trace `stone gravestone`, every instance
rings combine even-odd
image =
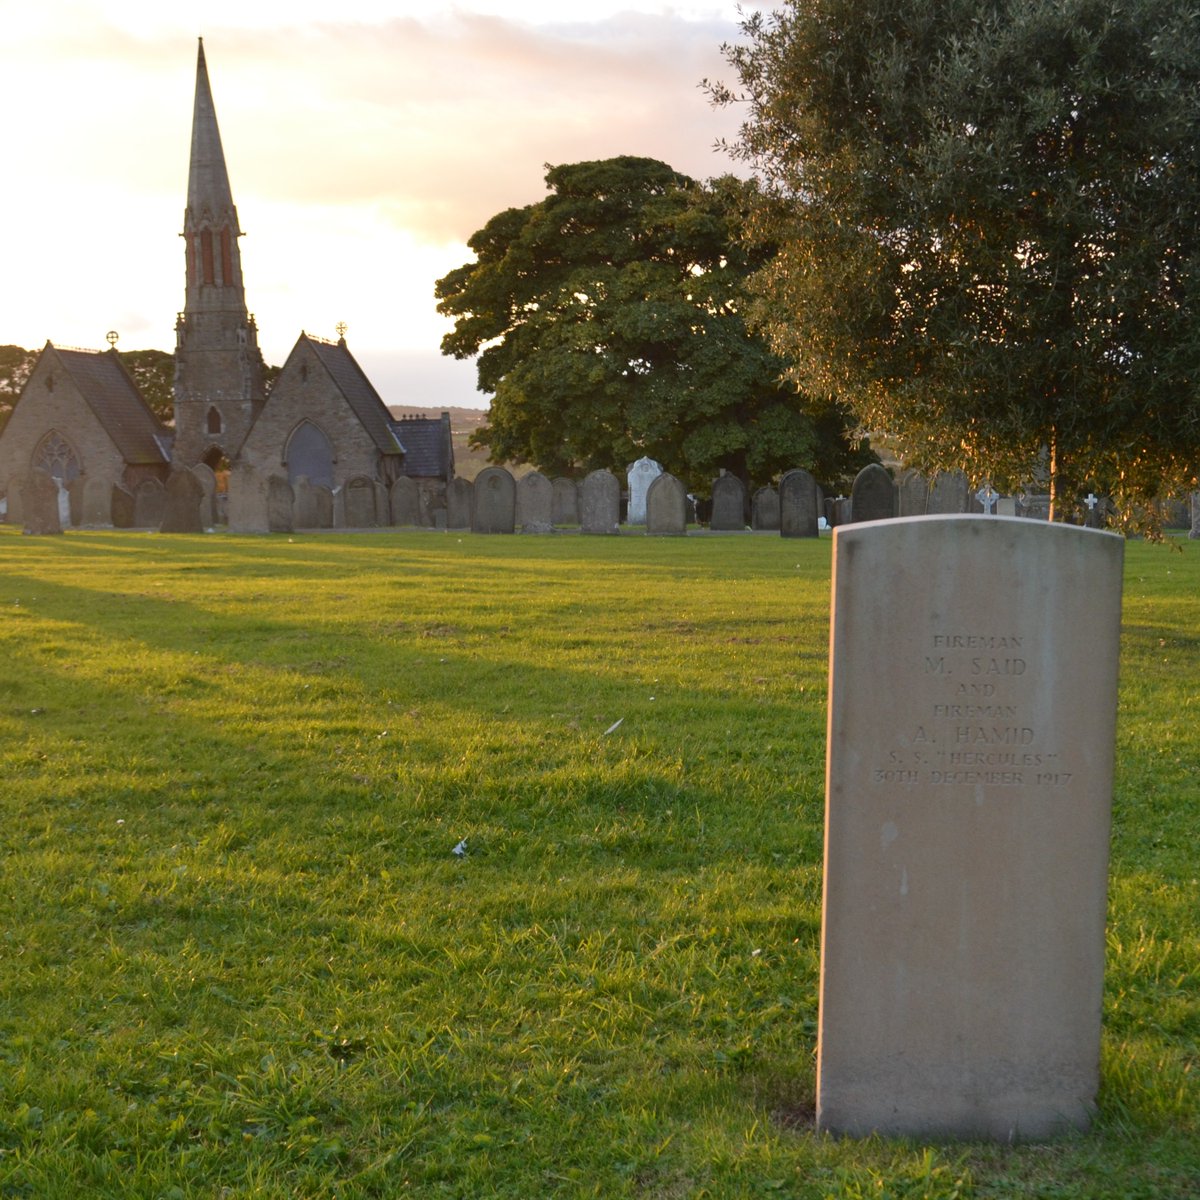
[[[552,524],[557,527],[580,525],[580,510],[579,485],[575,480],[559,476],[552,481],[553,494],[552,501]]]
[[[299,475],[293,483],[294,505],[294,524],[296,529],[310,529],[319,527],[319,520],[317,510],[316,489],[307,476]]]
[[[908,470],[903,473],[897,483],[897,516],[925,516],[929,510],[930,482],[917,470]]]
[[[752,530],[771,531],[778,531],[780,527],[780,499],[778,491],[774,487],[767,486],[756,489],[751,500],[751,526]]]
[[[132,493],[118,484],[113,483],[111,490],[110,510],[112,525],[116,528],[126,529],[135,527],[135,499]]]
[[[216,476],[213,470],[206,463],[199,463],[190,468],[203,487],[205,495],[201,505],[201,514],[202,522],[205,528],[211,528],[218,524],[218,485]]]
[[[205,497],[205,491],[201,482],[189,469],[172,471],[168,479],[165,491],[165,501],[163,517],[159,532],[181,534],[200,533],[204,531],[201,507]]]
[[[334,495],[332,489],[327,486],[319,484],[312,484],[313,498],[316,521],[315,528],[329,529],[334,527]]]
[[[515,523],[520,525],[522,534],[552,533],[553,488],[551,482],[539,472],[533,471],[523,476],[516,484],[516,502]]]
[[[472,531],[478,533],[493,533],[512,534],[515,528],[515,483],[509,472],[501,467],[488,467],[480,471],[474,482],[474,505]]]
[[[714,481],[712,489],[712,511],[710,521],[710,529],[714,531],[743,531],[746,527],[747,490],[743,481],[737,476],[726,472]]]
[[[158,479],[147,479],[138,484],[134,492],[134,523],[136,527],[157,529],[161,526],[165,513],[165,490],[163,485]]]
[[[851,521],[855,523],[895,518],[897,505],[895,485],[889,472],[880,463],[872,463],[862,469],[856,476],[851,489]]]
[[[390,491],[391,525],[407,527],[422,525],[419,486],[415,480],[407,476],[402,476],[393,482]]]
[[[930,488],[926,511],[929,515],[940,514],[959,514],[967,512],[969,507],[969,484],[966,475],[962,471],[941,472],[934,477]]]
[[[785,473],[780,480],[780,532],[783,537],[818,537],[817,487],[813,477],[807,470],[795,469]]]
[[[447,528],[451,530],[466,530],[471,528],[473,504],[473,483],[465,478],[457,477],[450,481],[447,487]]]
[[[22,484],[21,507],[24,534],[37,536],[62,534],[63,530],[59,499],[59,481],[45,471],[35,468],[25,476]]]
[[[628,468],[627,479],[629,494],[627,517],[627,523],[633,525],[645,524],[647,520],[647,496],[649,488],[655,479],[663,473],[663,469],[659,463],[647,457],[642,457]]]
[[[84,482],[82,502],[81,524],[92,526],[105,526],[113,524],[112,511],[112,485],[104,480],[88,478]]]
[[[23,518],[22,499],[27,475],[20,473],[11,474],[7,482],[6,497],[7,502],[6,521],[12,525],[23,524]]]
[[[588,474],[583,481],[581,489],[581,505],[580,520],[582,532],[586,534],[617,534],[619,530],[620,506],[620,485],[615,475],[602,468]]]
[[[646,495],[646,532],[651,535],[670,536],[686,535],[688,503],[684,485],[679,479],[665,472],[657,476],[650,485]]]
[[[1193,492],[1190,497],[1191,527],[1189,533],[1189,539],[1200,539],[1200,492]]]
[[[265,533],[269,531],[267,484],[261,473],[249,463],[239,462],[231,467],[228,482],[227,517],[229,531],[241,533]]]
[[[1033,1140],[1088,1125],[1098,1087],[1123,540],[1116,535],[1012,518],[960,515],[908,519],[835,531],[817,1108],[817,1128],[836,1134]]]
[[[364,476],[358,476],[348,481],[343,491],[344,515],[344,524],[346,528],[372,528],[377,525],[376,492],[374,480]]]
[[[267,480],[267,522],[269,531],[289,533],[295,530],[295,498],[294,489],[286,477],[272,474]]]

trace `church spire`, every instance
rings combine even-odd
[[[263,362],[257,343],[257,329],[246,305],[238,240],[242,235],[233,201],[201,38],[198,53],[187,198],[184,222],[186,269],[185,306],[177,321],[175,399],[176,433],[173,459],[177,465],[189,467],[202,460],[212,465],[231,462],[264,403]]]

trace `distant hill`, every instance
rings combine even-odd
[[[419,406],[392,405],[388,408],[394,417],[414,416],[437,417],[444,411],[450,414],[451,430],[455,461],[455,475],[471,480],[488,464],[486,451],[471,450],[468,445],[469,434],[487,423],[487,410],[449,406],[432,408]],[[532,468],[527,465],[516,467],[509,465],[509,469],[516,477],[528,473]]]

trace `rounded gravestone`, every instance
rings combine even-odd
[[[515,483],[510,473],[505,468],[492,466],[480,471],[474,482],[474,510],[471,529],[477,533],[490,533],[512,534],[515,529]]]
[[[751,529],[758,531],[778,531],[780,527],[780,499],[778,491],[774,487],[766,486],[756,490],[752,498],[751,507]]]
[[[665,472],[653,480],[646,494],[646,532],[651,535],[668,536],[683,536],[687,531],[687,498],[683,483],[675,477]]]
[[[896,487],[890,474],[880,463],[872,463],[862,469],[855,478],[851,493],[851,521],[855,523],[896,517]]]
[[[747,493],[745,483],[737,476],[726,472],[714,481],[712,489],[712,511],[710,521],[710,529],[714,531],[743,531],[746,527],[746,513]]]
[[[447,528],[451,530],[469,530],[472,524],[473,494],[474,489],[471,481],[461,477],[456,477],[450,481],[447,487]]]
[[[620,484],[616,477],[608,470],[601,468],[588,474],[583,481],[581,489],[581,507],[580,518],[582,532],[586,534],[615,534],[619,532],[620,507]]]
[[[44,470],[34,468],[23,481],[22,502],[24,533],[31,535],[54,535],[63,533],[59,495],[59,481]]]
[[[390,493],[391,525],[396,526],[417,526],[421,524],[420,498],[418,485],[415,480],[407,476],[402,476],[393,482]]]
[[[555,527],[580,525],[580,509],[579,486],[575,480],[563,477],[552,480],[553,493],[551,519]]]
[[[516,484],[516,502],[515,523],[520,525],[522,533],[535,534],[552,532],[553,487],[549,480],[539,472],[535,471],[523,476]]]
[[[817,486],[814,478],[807,470],[793,468],[783,475],[780,482],[780,532],[782,537],[817,537],[819,533],[817,502]]]
[[[160,533],[201,533],[205,527],[201,510],[205,497],[205,489],[199,478],[189,469],[173,471],[168,479],[165,492],[165,504]]]
[[[628,468],[627,479],[629,496],[627,516],[627,523],[635,525],[647,523],[647,501],[648,491],[653,482],[663,473],[663,469],[659,463],[645,456],[638,460]]]

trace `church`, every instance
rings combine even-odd
[[[105,352],[62,348],[47,342],[0,436],[0,484],[10,523],[22,520],[22,488],[32,472],[41,471],[57,480],[63,525],[158,526],[171,476],[191,471],[203,489],[200,524],[253,533],[274,529],[367,527],[392,524],[393,513],[419,511],[422,524],[442,525],[454,464],[448,417],[395,419],[341,337],[334,343],[302,332],[275,381],[268,387],[254,316],[247,309],[238,238],[242,235],[228,177],[202,42],[198,54],[185,224],[185,301],[175,325],[174,427],[164,426],[148,407],[114,347]]]

